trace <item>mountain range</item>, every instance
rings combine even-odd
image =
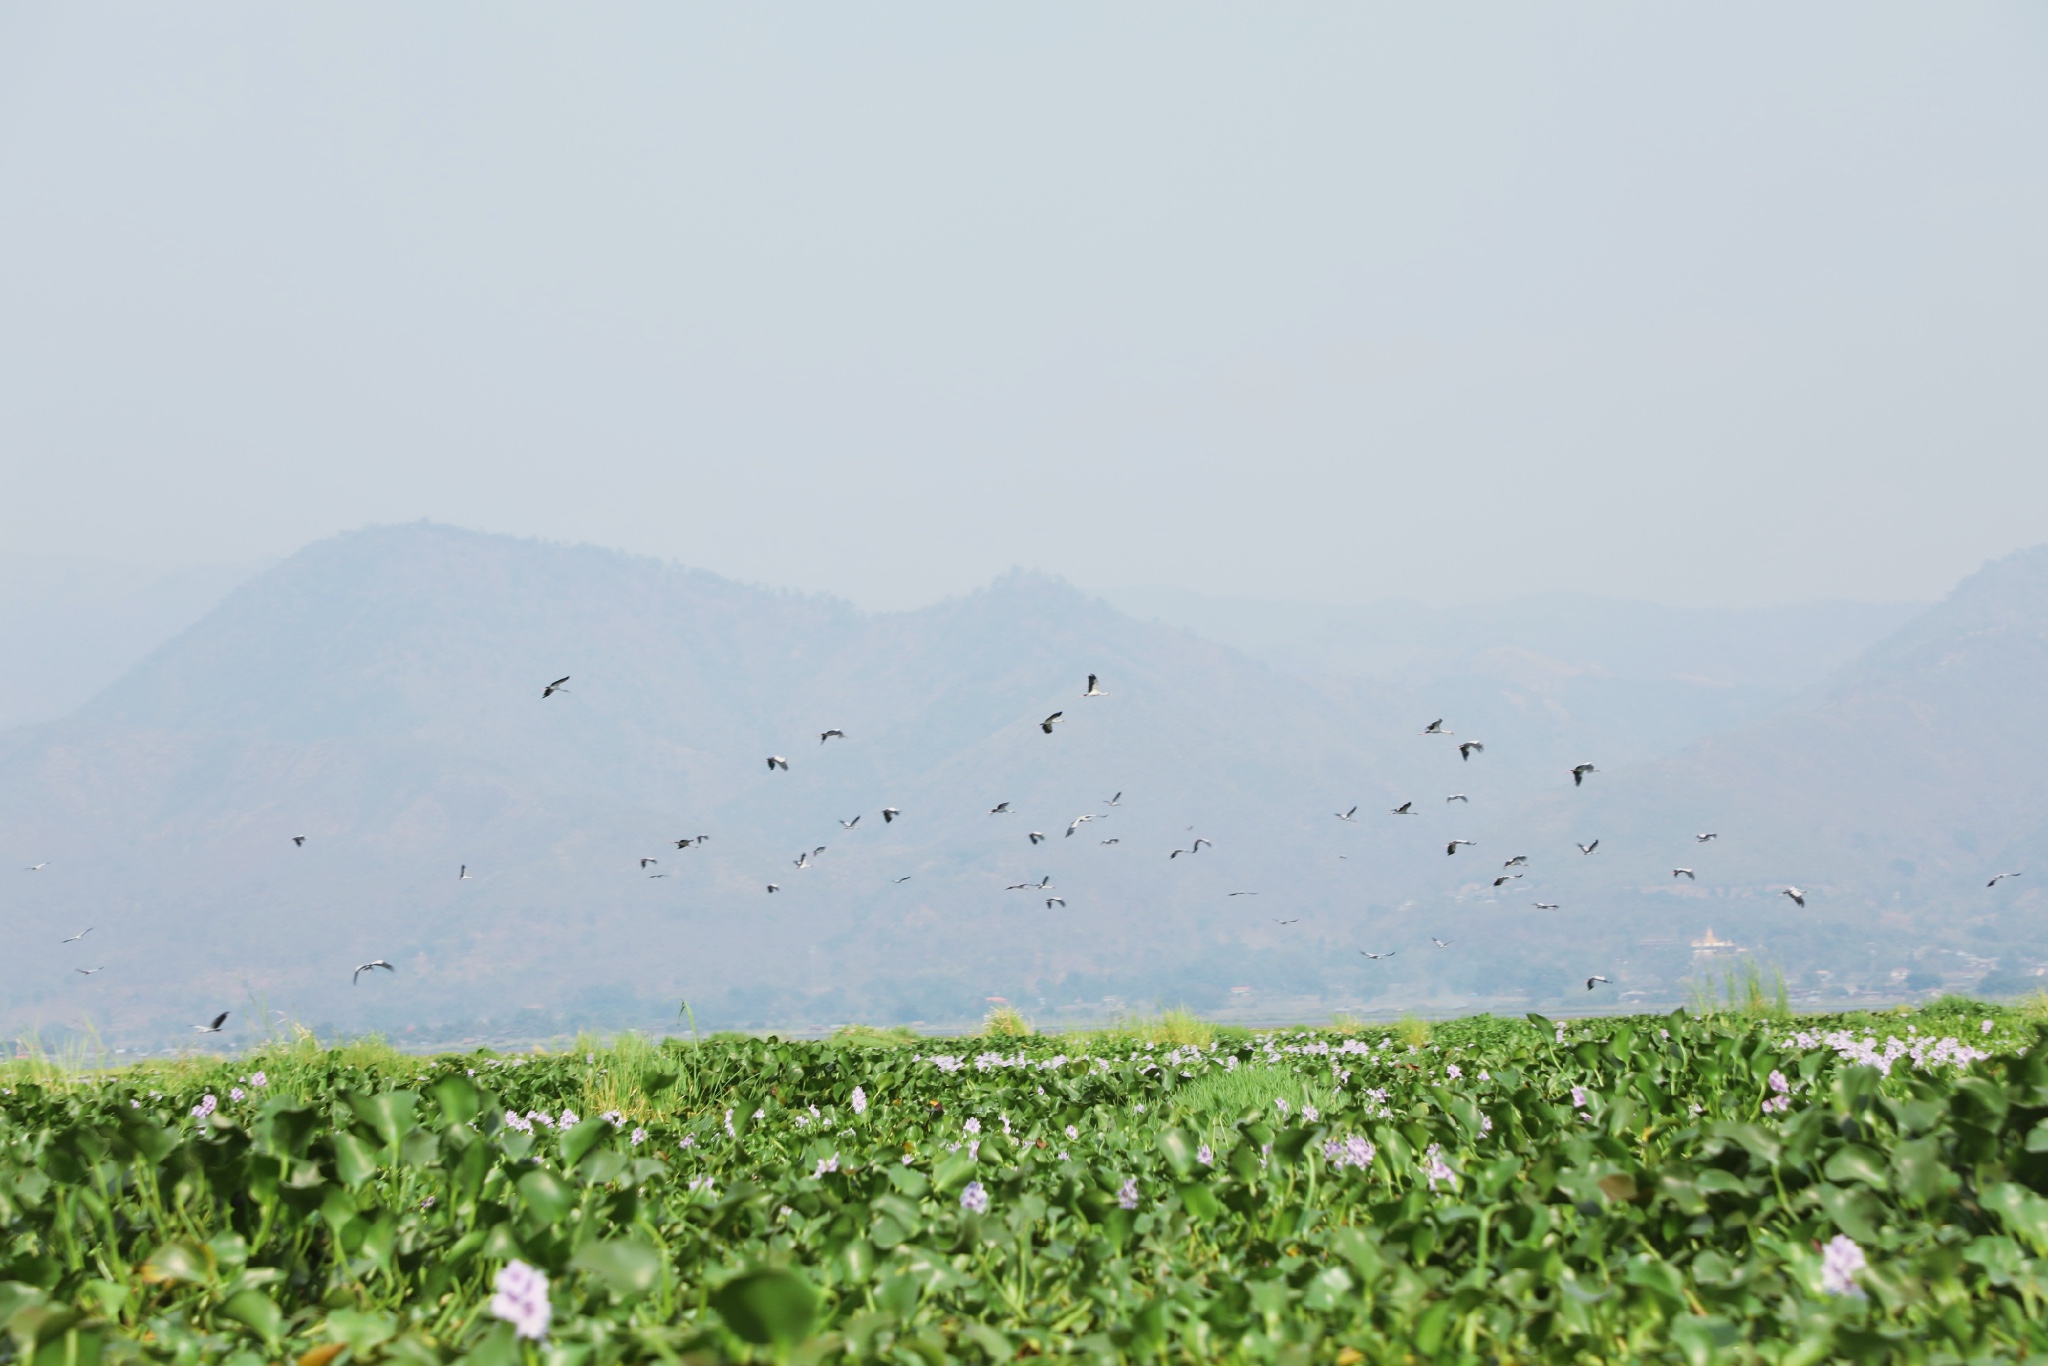
[[[1587,1005],[1582,978],[1598,972],[1635,1003],[1673,1002],[1725,950],[1692,946],[1709,927],[1813,996],[1870,1000],[1973,983],[2024,987],[2045,956],[2040,774],[2048,737],[2030,710],[2048,671],[2048,550],[1992,563],[1931,609],[1845,604],[1706,617],[1554,598],[1503,609],[1343,617],[1286,637],[1217,642],[1122,594],[1139,616],[1048,577],[1017,572],[972,595],[908,613],[866,613],[831,598],[753,588],[656,560],[424,525],[367,529],[316,544],[254,576],[68,716],[0,733],[0,838],[19,869],[0,911],[13,952],[0,1017],[16,1031],[92,1028],[122,1048],[166,1048],[221,1008],[245,1031],[279,1017],[427,1042],[671,1023],[685,1000],[703,1025],[816,1029],[849,1020],[958,1025],[1001,998],[1048,1023],[1172,1003],[1239,1018]],[[398,969],[352,981],[354,965],[380,957]]]

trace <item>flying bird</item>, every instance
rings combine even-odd
[[[1503,885],[1507,881],[1521,878],[1526,875],[1519,873],[1513,874],[1504,874],[1496,877],[1493,881],[1492,886],[1497,888]]]
[[[912,880],[912,875],[905,875],[905,876],[897,878],[892,881],[896,884],[900,884]]]
[[[1338,819],[1342,820],[1355,822],[1355,814],[1358,808],[1356,804],[1348,810],[1344,812],[1334,813]]]
[[[1543,903],[1533,903],[1536,909],[1553,910],[1561,908],[1559,903]]]
[[[224,1011],[214,1017],[210,1024],[191,1026],[195,1031],[209,1033],[220,1032],[230,1012]]]
[[[1183,848],[1177,848],[1168,855],[1170,860],[1178,857],[1183,854],[1189,851]]]
[[[1597,849],[1601,841],[1597,838],[1589,844],[1581,843],[1576,844],[1582,855],[1589,855]]]
[[[1391,814],[1404,815],[1412,815],[1419,814],[1412,811],[1413,801],[1410,800],[1391,810]]]
[[[46,861],[25,868],[26,871],[39,871],[44,869],[48,866]]]
[[[92,969],[74,968],[74,972],[84,975],[90,976],[104,969],[104,965]]]
[[[568,681],[570,676],[564,676],[544,686],[542,697],[545,699],[557,692],[566,693],[566,689],[563,685]]]
[[[1097,818],[1094,814],[1086,814],[1075,818],[1066,829],[1065,836],[1069,837],[1083,824]]]
[[[766,885],[766,891],[770,894],[777,893],[780,889],[778,884],[770,883]]]
[[[1190,849],[1189,853],[1198,853],[1203,847],[1213,847],[1213,842],[1206,839],[1197,837]]]
[[[1718,839],[1718,832],[1703,832],[1695,835],[1695,839],[1697,843],[1703,843]]]
[[[651,857],[640,857],[639,864],[643,870],[650,865],[658,863],[658,859]]]
[[[1453,802],[1465,802],[1469,805],[1469,798],[1466,794],[1460,793],[1448,795],[1445,799],[1446,803]]]
[[[1045,718],[1040,724],[1042,731],[1048,735],[1052,734],[1054,725],[1062,719],[1064,712],[1056,711]]]
[[[1583,763],[1573,767],[1570,771],[1574,779],[1575,787],[1582,785],[1584,776],[1599,771],[1590,763]]]
[[[862,816],[858,814],[850,820],[840,820],[839,822],[843,828],[849,831],[857,826]]]
[[[302,847],[306,840],[305,836],[301,835],[292,837],[292,841],[296,847]]]
[[[1109,695],[1104,691],[1098,687],[1098,676],[1090,673],[1087,677],[1087,687],[1082,696],[1087,697],[1096,697]]]
[[[1043,875],[1039,883],[1026,883],[1010,885],[1006,890],[1049,890],[1051,882],[1051,875]]]
[[[1450,941],[1444,941],[1432,935],[1430,937],[1433,944],[1440,949],[1446,949],[1451,946]]]
[[[1447,856],[1455,854],[1456,848],[1462,845],[1467,846],[1474,846],[1474,841],[1458,839],[1452,839],[1447,843],[1446,852]]]
[[[2001,881],[2023,875],[2020,871],[2019,872],[2003,873],[1996,875],[1986,884],[1987,888],[1994,887]]]
[[[352,986],[362,973],[379,968],[396,973],[394,966],[386,960],[379,959],[358,965],[352,975]]]
[[[666,878],[669,876],[666,872],[648,874],[649,879],[659,879]]]
[[[806,869],[811,866],[810,861],[810,855],[806,852],[801,852],[793,862],[794,866],[800,869]]]
[[[886,824],[893,823],[893,820],[901,814],[900,808],[886,807],[880,811]]]
[[[92,927],[87,927],[86,929],[59,942],[62,943],[68,943],[80,941],[85,937],[92,932]]]
[[[845,738],[845,731],[835,728],[821,732],[819,736],[820,744],[822,745],[832,738]]]
[[[1011,802],[1007,801],[1002,801],[989,810],[989,814],[1006,814],[1010,813]]]
[[[1046,900],[1046,906],[1048,910],[1057,905],[1063,907],[1067,904],[1064,899],[1059,897],[1051,897]]]
[[[1610,979],[1603,976],[1594,975],[1586,979],[1586,988],[1590,991],[1594,988],[1596,984],[1603,984],[1610,983]]]
[[[1503,868],[1512,868],[1520,866],[1526,866],[1529,858],[1525,855],[1517,855],[1504,862]]]
[[[1795,887],[1789,886],[1781,890],[1781,894],[1791,898],[1799,907],[1804,908],[1806,904],[1804,891]]]
[[[1425,735],[1434,734],[1454,734],[1443,729],[1443,719],[1440,718],[1431,722],[1421,733]]]
[[[1103,846],[1108,846],[1120,844],[1120,838],[1113,837],[1099,842]]]
[[[470,876],[467,872],[467,865],[463,863],[460,867],[458,880],[470,880]]]
[[[1462,761],[1468,761],[1473,753],[1483,753],[1485,749],[1484,744],[1480,742],[1466,741],[1459,744],[1458,748]]]
[[[1246,896],[1255,896],[1259,893],[1255,891],[1234,891],[1226,894],[1231,897]]]
[[[1300,922],[1300,917],[1286,919],[1276,919],[1274,923],[1281,925],[1289,925]]]
[[[1376,953],[1360,950],[1361,954],[1369,959],[1376,961],[1394,956],[1399,951],[1390,951],[1383,953]]]
[[[1683,876],[1689,880],[1696,881],[1696,876],[1694,870],[1690,868],[1679,867],[1672,870],[1672,874],[1674,878]]]
[[[1043,832],[1031,831],[1028,836],[1030,843],[1034,846],[1044,841],[1047,837]]]
[[[766,761],[769,771],[773,772],[778,768],[788,772],[789,765],[787,759],[781,756],[772,755],[767,757]]]
[[[1106,800],[1104,804],[1109,807],[1114,808],[1120,806],[1120,800],[1123,792],[1119,791],[1110,799]]]

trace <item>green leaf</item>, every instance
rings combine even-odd
[[[228,1298],[221,1310],[226,1316],[250,1327],[267,1340],[273,1341],[278,1338],[284,1318],[279,1308],[267,1295],[255,1290],[244,1290]]]
[[[808,1338],[819,1311],[819,1295],[810,1282],[793,1270],[764,1268],[739,1275],[712,1292],[710,1302],[734,1333],[748,1343],[789,1348]]]
[[[1822,1171],[1828,1180],[1836,1182],[1855,1181],[1879,1190],[1890,1189],[1890,1175],[1880,1154],[1866,1147],[1853,1143],[1844,1145],[1828,1159]]]
[[[1906,1201],[1923,1205],[1958,1183],[1958,1178],[1950,1172],[1941,1156],[1941,1138],[1937,1136],[1903,1142],[1894,1147],[1892,1157],[1892,1188]]]
[[[1208,1185],[1197,1181],[1178,1185],[1177,1192],[1183,1207],[1196,1222],[1205,1222],[1216,1219],[1222,1212],[1222,1206]]]
[[[2038,1255],[2048,1255],[2048,1201],[2026,1187],[2014,1182],[2003,1182],[1985,1188],[1980,1194],[1979,1201],[1984,1208],[1997,1214],[2010,1232],[2033,1248]]]
[[[662,1255],[653,1245],[637,1239],[622,1238],[587,1244],[576,1253],[570,1263],[572,1267],[595,1275],[620,1299],[629,1301],[639,1299],[652,1292],[659,1283],[664,1263]]]
[[[479,1089],[466,1077],[448,1076],[436,1083],[430,1090],[448,1126],[464,1126],[480,1112],[482,1098]]]
[[[350,1190],[358,1187],[375,1174],[378,1164],[376,1153],[368,1144],[352,1133],[336,1132],[333,1136],[337,1176]]]
[[[187,1242],[177,1241],[164,1244],[151,1254],[141,1271],[141,1279],[151,1283],[173,1283],[206,1284],[210,1278],[210,1270],[203,1250]]]
[[[1186,1179],[1193,1170],[1196,1162],[1197,1146],[1193,1138],[1182,1128],[1175,1127],[1162,1130],[1158,1137],[1158,1148],[1177,1177]]]
[[[613,1130],[608,1120],[594,1117],[582,1121],[559,1136],[558,1145],[563,1167],[572,1171],[587,1152]]]
[[[348,1098],[358,1117],[375,1131],[387,1148],[395,1148],[403,1134],[412,1127],[419,1096],[409,1091],[391,1091],[367,1095],[356,1092]]]
[[[572,1188],[552,1171],[537,1169],[528,1172],[517,1181],[517,1188],[526,1207],[541,1224],[551,1225],[559,1222],[575,1204],[575,1194]]]

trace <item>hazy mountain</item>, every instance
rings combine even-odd
[[[1573,980],[1602,970],[1648,998],[1672,999],[1690,968],[1684,940],[1710,924],[1793,965],[1825,959],[1848,974],[1846,929],[1799,933],[1772,880],[1815,884],[1814,925],[1844,927],[1850,898],[1895,894],[1899,955],[1978,932],[1940,918],[1963,874],[1923,852],[1928,821],[1969,780],[2025,794],[2025,756],[2046,750],[2037,722],[2009,728],[2010,756],[1952,758],[2026,704],[2014,646],[2048,618],[2036,560],[1999,565],[1839,675],[1814,713],[1736,732],[1634,773],[1612,755],[1642,740],[1499,680],[1382,681],[1296,675],[1165,624],[1137,621],[1055,580],[1015,574],[970,597],[903,614],[866,614],[831,599],[765,591],[642,558],[418,525],[360,532],[314,545],[258,577],[68,718],[0,738],[0,852],[16,866],[3,915],[14,964],[3,999],[11,1027],[95,1025],[116,1040],[158,1047],[213,1010],[275,1008],[328,1027],[499,1037],[589,1025],[660,1024],[686,996],[705,1023],[823,1026],[846,1019],[961,1022],[1001,995],[1044,1017],[1177,1002],[1274,1018],[1351,1007],[1555,1007],[1581,1000]],[[1724,837],[1695,857],[1702,880],[1675,893],[1655,875],[1715,825]],[[1873,854],[1859,838],[1927,872],[1845,893]],[[1531,854],[1528,876],[1495,893],[1488,882],[1510,851]],[[379,956],[400,968],[351,986],[352,965]],[[2039,827],[2016,819],[2001,838],[2018,856]],[[1576,792],[1565,770],[1588,757],[1605,770]],[[1978,716],[1951,733],[1944,711],[1968,701]],[[1081,698],[1086,673],[1101,673],[1110,696]],[[1603,850],[1583,861],[1568,841],[1595,834]],[[565,673],[568,693],[542,700],[539,685]],[[1438,714],[1458,737],[1418,734]],[[1051,893],[1004,890],[1051,875]]]
[[[66,557],[0,555],[0,651],[9,662],[0,679],[0,729],[50,720],[66,714],[135,665],[148,652],[192,624],[221,601],[231,589],[261,570],[262,564],[197,566],[176,570]]]

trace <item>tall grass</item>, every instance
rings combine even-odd
[[[1754,1020],[1785,1020],[1791,1018],[1788,989],[1782,971],[1773,965],[1767,972],[1752,959],[1745,958],[1726,967],[1718,986],[1711,975],[1688,982],[1687,987],[1692,1012],[1702,1017],[1729,1016]]]
[[[984,1018],[979,1032],[981,1036],[992,1038],[1021,1038],[1033,1035],[1034,1029],[1026,1017],[1013,1006],[1005,1004],[990,1010]]]

